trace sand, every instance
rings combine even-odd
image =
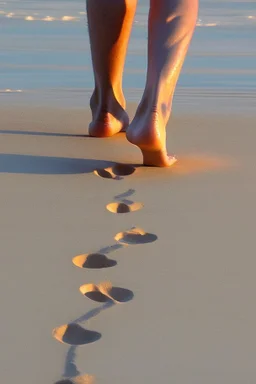
[[[140,152],[126,142],[123,133],[111,139],[93,139],[85,136],[90,116],[88,110],[29,107],[2,107],[0,128],[1,232],[1,344],[0,348],[1,380],[6,384],[52,384],[56,383],[149,384],[229,384],[254,383],[256,375],[255,358],[255,326],[256,320],[255,297],[255,212],[256,181],[255,172],[256,116],[243,114],[175,113],[169,125],[168,145],[179,160],[171,169],[142,168]],[[117,163],[134,165],[117,167]]]

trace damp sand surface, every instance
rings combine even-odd
[[[256,116],[252,113],[226,113],[222,110],[216,113],[198,111],[174,114],[168,126],[168,146],[179,161],[170,169],[141,168],[141,156],[136,148],[127,143],[123,133],[111,139],[94,139],[86,136],[90,115],[88,109],[27,106],[1,106],[0,179],[1,186],[0,217],[2,265],[0,270],[1,320],[1,373],[4,384],[87,383],[113,384],[146,383],[204,384],[253,382],[256,376],[255,359],[255,235],[255,205],[256,185],[255,168]],[[131,103],[127,109],[133,115],[135,106]]]

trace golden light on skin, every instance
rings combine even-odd
[[[116,234],[116,235],[114,239],[118,242],[120,243],[129,245],[144,244],[153,242],[157,240],[157,236],[153,234],[145,232],[143,229],[139,228],[132,228],[132,229]]]
[[[143,204],[141,203],[134,203],[132,202],[129,204],[122,202],[116,202],[112,203],[109,203],[106,207],[107,210],[112,213],[125,213],[137,211],[143,208]]]

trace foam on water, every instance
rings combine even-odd
[[[68,21],[75,22],[80,21],[84,22],[84,17],[86,16],[84,0],[78,0],[66,1],[62,0],[48,1],[39,0],[29,1],[8,0],[8,2],[0,2],[0,17],[4,17],[14,19],[23,19],[27,21]],[[202,27],[223,26],[227,26],[250,25],[249,22],[256,22],[256,10],[254,1],[243,1],[225,0],[221,1],[205,0],[201,0],[200,3],[198,26]],[[138,10],[136,17],[135,22],[138,27],[146,27],[147,23],[148,0],[144,0],[139,1]],[[70,13],[63,14],[64,9]],[[37,11],[35,19],[33,11]]]
[[[18,99],[30,97],[31,92],[48,93],[49,99],[61,98],[61,94],[80,96],[79,92],[93,87],[93,82],[89,40],[87,30],[87,24],[85,4],[85,0],[9,0],[0,2],[0,21],[1,25],[0,44],[1,48],[0,57],[1,85],[0,95],[2,99],[9,99],[8,94],[19,93],[11,90],[23,90]],[[217,89],[230,94],[235,92],[247,94],[256,90],[256,47],[255,43],[256,29],[256,14],[255,1],[214,0],[200,0],[200,10],[196,30],[179,82],[175,100],[179,99],[179,89],[187,90],[196,89]],[[125,92],[128,100],[139,100],[145,83],[147,63],[146,59],[147,45],[147,24],[149,0],[139,0],[125,67],[124,82]],[[184,95],[191,95],[186,91]],[[54,93],[57,89],[58,96]]]

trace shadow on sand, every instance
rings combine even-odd
[[[75,360],[76,360],[76,354],[77,346],[71,346],[68,350],[66,357],[63,375],[62,380],[69,379],[79,375],[80,373],[78,369],[77,368]],[[73,321],[73,323],[82,323],[87,321],[98,315],[101,312],[115,305],[116,304],[112,301],[108,301],[108,302],[92,310],[91,310],[80,317]],[[62,381],[57,382],[61,384]]]
[[[39,156],[30,155],[10,154],[0,154],[0,173],[32,174],[44,175],[71,174],[75,174],[92,173],[95,169],[100,168],[110,167],[115,165],[115,163],[110,161],[99,160],[93,159],[83,159],[55,157]]]
[[[20,135],[41,136],[45,136],[62,137],[66,137],[85,138],[92,138],[92,137],[86,134],[82,135],[83,134],[73,134],[53,132],[45,132],[29,131],[11,130],[0,130],[0,134]]]

